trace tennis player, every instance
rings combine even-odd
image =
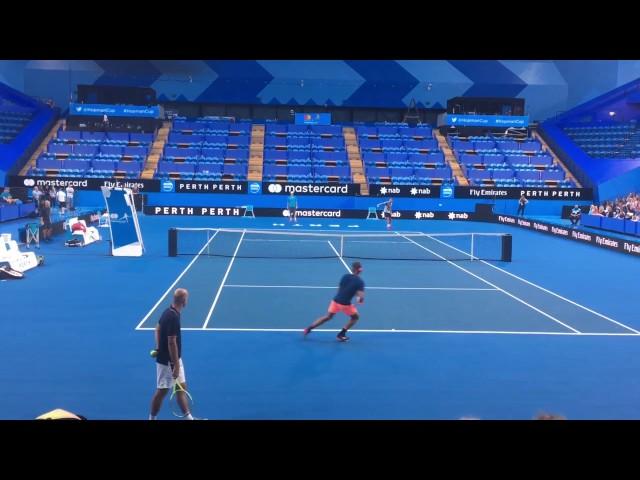
[[[330,303],[327,315],[320,318],[315,321],[308,327],[303,330],[305,338],[312,330],[333,318],[336,313],[342,312],[351,317],[347,324],[337,335],[337,339],[342,342],[348,341],[349,337],[346,336],[346,332],[358,321],[359,315],[356,307],[351,302],[355,295],[358,299],[358,303],[362,304],[364,301],[364,292],[365,286],[364,282],[359,276],[363,269],[360,262],[354,262],[352,265],[352,273],[344,275],[340,280],[338,292]]]
[[[290,195],[287,200],[287,204],[289,212],[289,221],[292,222],[296,220],[296,213],[298,206],[297,197],[295,196],[293,191],[291,191]]]
[[[393,199],[390,199],[389,201],[384,204],[383,215],[387,223],[387,229],[391,229],[392,209]]]
[[[174,386],[174,382],[178,381],[183,388],[187,390],[184,368],[181,356],[181,326],[180,322],[181,312],[187,304],[188,298],[188,290],[181,288],[175,290],[171,306],[164,311],[155,329],[157,377],[157,389],[152,398],[149,420],[156,420],[163,401],[169,389]],[[177,392],[178,403],[184,414],[184,419],[195,420],[189,409],[187,401],[183,392]]]

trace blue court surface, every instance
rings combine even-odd
[[[571,419],[640,419],[640,320],[634,294],[639,266],[636,259],[520,229],[486,223],[435,221],[401,221],[388,234],[382,221],[348,220],[303,220],[295,226],[283,219],[144,217],[140,221],[147,254],[140,258],[111,258],[106,240],[80,249],[64,248],[62,236],[41,249],[46,265],[28,272],[25,280],[0,282],[0,300],[6,341],[0,374],[13,388],[0,398],[4,419],[29,419],[54,408],[63,408],[96,419],[146,419],[155,385],[155,365],[148,352],[154,345],[153,330],[175,287],[188,288],[191,300],[183,313],[183,357],[196,415],[212,419],[455,419],[466,415],[487,419],[529,419],[542,410],[565,415]],[[363,262],[367,301],[358,307],[361,317],[344,345],[334,338],[348,318],[341,313],[303,340],[302,329],[325,313],[339,280],[355,258]],[[497,261],[499,235],[474,235],[474,249],[492,260],[468,260],[469,236],[442,235],[462,232],[505,233],[513,235],[513,263]],[[167,256],[170,227],[225,229],[206,232],[178,232],[179,248],[191,255]],[[166,404],[159,418],[173,418]]]

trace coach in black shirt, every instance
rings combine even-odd
[[[178,382],[187,391],[185,372],[181,356],[181,331],[180,318],[182,309],[186,306],[188,299],[188,293],[186,289],[179,288],[175,291],[171,306],[164,311],[156,327],[155,332],[156,343],[157,387],[151,402],[150,420],[156,419],[168,389],[174,387],[174,382]],[[194,420],[186,403],[181,404],[186,419]]]

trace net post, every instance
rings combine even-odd
[[[344,256],[344,235],[341,235],[340,238],[340,248],[339,252],[341,258],[342,257]]]
[[[474,233],[471,233],[471,256],[470,260],[473,261],[474,259]]]
[[[175,228],[170,228],[168,231],[168,256],[171,257],[176,257],[177,255],[177,229]]]
[[[502,238],[501,261],[508,262],[512,261],[512,234],[503,234]]]

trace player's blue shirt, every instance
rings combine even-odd
[[[345,274],[340,280],[338,293],[336,295],[333,300],[337,303],[343,305],[350,305],[352,299],[358,291],[364,291],[365,285],[362,279],[358,275],[350,274]]]

